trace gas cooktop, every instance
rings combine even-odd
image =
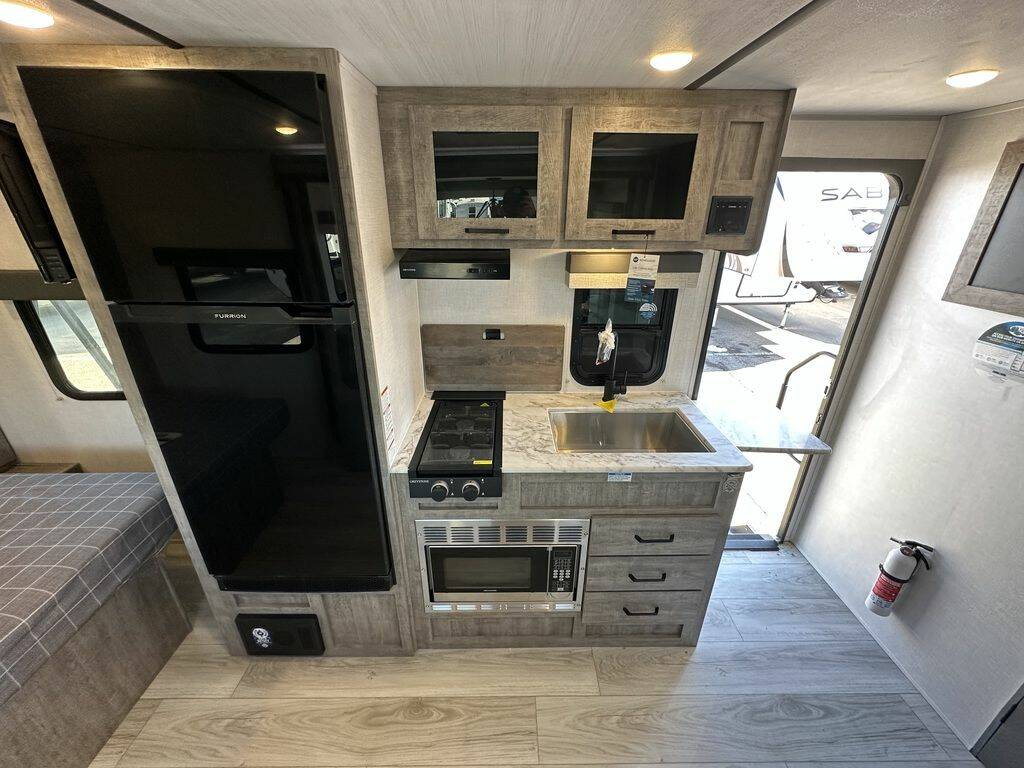
[[[469,502],[482,497],[497,497],[501,495],[502,404],[505,397],[505,392],[473,392],[439,391],[433,394],[434,404],[412,459],[409,473],[410,493],[413,498],[431,498],[437,502],[456,496]]]

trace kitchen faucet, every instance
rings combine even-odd
[[[626,383],[628,372],[624,372],[622,382],[616,380],[615,375],[618,353],[618,333],[613,329],[611,320],[609,319],[604,330],[599,333],[599,344],[596,364],[601,365],[611,360],[611,371],[604,384],[602,402],[610,402],[618,395],[625,395],[627,390]]]

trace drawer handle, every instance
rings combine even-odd
[[[635,534],[634,537],[637,543],[644,544],[653,544],[670,543],[674,542],[675,534],[669,534],[667,538],[655,539],[648,539],[642,538],[639,534]]]
[[[628,577],[631,582],[638,583],[666,582],[667,577],[667,572],[662,572],[660,577],[652,578],[639,578],[629,572]]]
[[[659,605],[654,607],[653,611],[647,611],[633,612],[627,607],[623,606],[622,610],[625,615],[632,617],[655,616],[659,615],[660,609]]]
[[[506,235],[510,234],[510,229],[506,228],[469,227],[465,227],[463,232],[471,234],[483,234]]]

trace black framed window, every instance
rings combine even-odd
[[[602,386],[612,375],[612,362],[597,365],[598,333],[604,329],[607,320],[611,319],[617,335],[617,348],[614,362],[616,378],[628,385],[644,385],[653,383],[663,374],[666,365],[677,293],[676,289],[655,289],[652,301],[640,303],[625,301],[625,289],[577,289],[574,294],[573,322],[570,357],[570,373],[575,381],[586,386]]]
[[[68,397],[81,400],[110,400],[125,399],[108,352],[99,333],[95,320],[85,300],[44,300],[16,301],[15,305],[50,377],[57,389]]]

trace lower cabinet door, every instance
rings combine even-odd
[[[585,595],[581,621],[585,624],[690,624],[695,621],[703,596],[703,591],[637,591],[633,592],[592,592]]]

